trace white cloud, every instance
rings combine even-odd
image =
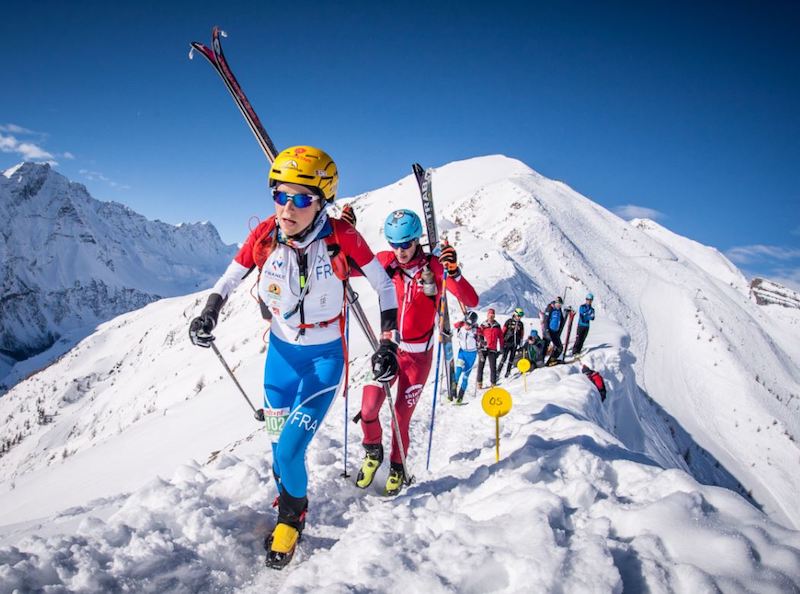
[[[74,160],[75,158],[74,154],[68,151],[65,151],[61,156],[66,159],[70,160]]]
[[[103,182],[116,189],[126,190],[131,189],[129,185],[116,182],[112,180],[100,172],[87,170],[88,169],[82,169],[78,172],[90,181],[98,181]]]
[[[627,220],[639,218],[646,219],[650,219],[656,221],[667,217],[666,215],[658,210],[647,207],[636,205],[629,204],[619,206],[612,208],[613,212],[622,218]]]
[[[28,135],[38,135],[38,133],[18,125],[11,123],[4,125],[0,125],[0,131],[4,132],[8,132],[13,134]]]
[[[758,260],[771,260],[788,261],[796,258],[800,258],[800,249],[760,244],[753,244],[755,245],[739,246],[731,248],[725,252],[727,257],[732,261],[738,264],[746,264]]]
[[[18,153],[25,161],[45,161],[53,164],[57,164],[54,155],[34,143],[21,141],[11,134],[4,134],[0,133],[0,151],[8,153]]]

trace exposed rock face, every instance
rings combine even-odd
[[[750,284],[750,289],[753,299],[760,305],[768,305],[773,304],[796,309],[800,309],[800,294],[775,282],[760,278],[754,278]]]

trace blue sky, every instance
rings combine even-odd
[[[432,166],[477,155],[500,153],[518,158],[546,176],[559,179],[607,207],[625,215],[647,214],[676,232],[721,249],[748,273],[762,273],[800,288],[800,5],[796,3],[609,2],[401,3],[392,9],[376,2],[197,2],[50,2],[20,3],[5,11],[0,30],[6,48],[0,96],[0,169],[26,158],[55,161],[60,172],[87,185],[95,198],[122,201],[146,216],[171,222],[211,220],[228,243],[242,241],[250,215],[267,213],[264,159],[217,77],[204,61],[187,61],[188,41],[208,41],[214,23],[228,31],[225,49],[234,70],[277,145],[314,144],[331,152],[342,171],[341,195],[351,195],[390,183],[409,172],[413,160]]]

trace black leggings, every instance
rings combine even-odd
[[[514,361],[517,348],[512,344],[504,346],[502,356],[498,367],[498,371],[501,372],[506,359],[508,359],[506,374],[507,377],[510,373]]]
[[[578,354],[582,349],[589,330],[589,326],[582,326],[578,325],[576,333],[576,339],[572,349],[572,354]]]
[[[493,350],[483,350],[479,352],[479,357],[477,373],[477,382],[481,385],[483,380],[484,366],[487,359],[489,360],[491,385],[495,386],[497,382],[497,358],[498,352]]]
[[[561,354],[563,350],[562,342],[558,333],[554,332],[548,332],[548,336],[553,346],[553,349],[550,358],[552,360],[557,359]]]

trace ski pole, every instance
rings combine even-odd
[[[426,470],[429,470],[430,459],[432,446],[432,438],[435,419],[435,414],[438,391],[439,387],[440,373],[439,374],[441,357],[443,346],[440,340],[438,345],[437,354],[437,358],[435,370],[435,380],[431,418],[431,422],[429,430],[429,439],[426,466]]]
[[[260,422],[264,422],[265,420],[264,409],[256,409],[240,384],[213,341],[209,344],[219,360],[227,372],[254,413],[255,419]]]
[[[344,441],[343,468],[342,477],[347,478],[351,475],[347,472],[348,454],[348,444],[349,398],[349,382],[345,382],[344,391],[344,397],[345,401],[344,408]],[[345,312],[345,343],[347,346],[347,352],[349,355],[349,306],[347,306]],[[349,365],[349,361],[345,360],[345,365]]]
[[[445,298],[448,274],[445,269],[443,276],[442,283],[442,297],[439,304],[439,325],[440,329],[439,338],[439,349],[437,355],[437,361],[435,373],[435,381],[432,408],[431,422],[429,432],[429,440],[426,465],[426,470],[429,470],[430,457],[432,446],[432,438],[435,420],[435,413],[438,394],[438,387],[440,379],[439,369],[442,351],[447,349],[442,340],[443,334],[442,329],[442,325],[445,319],[444,313],[446,306]],[[445,383],[449,398],[452,399],[454,395],[451,383],[453,379],[450,375],[449,369],[444,370],[448,377]]]
[[[374,351],[379,348],[379,342],[375,335],[363,309],[358,301],[358,294],[354,291],[348,282],[346,286],[348,300],[353,310],[356,320]],[[399,448],[400,457],[405,477],[404,482],[408,485],[412,484],[414,477],[409,474],[402,440],[398,421],[397,419],[390,387],[387,382],[379,382],[383,387],[385,395],[389,403],[393,427]]]

